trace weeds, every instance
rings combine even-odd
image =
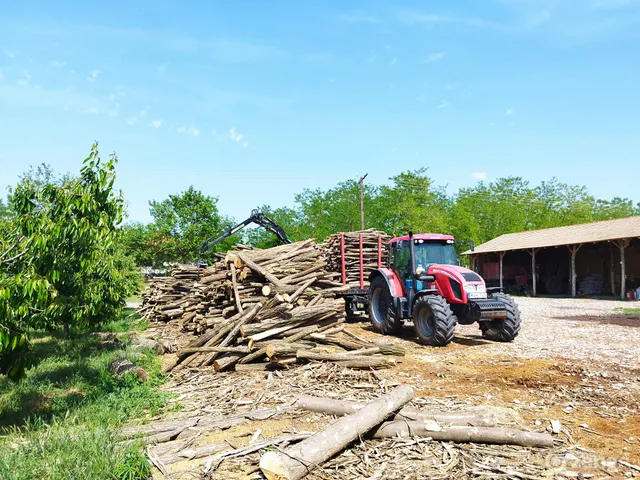
[[[117,435],[120,426],[129,419],[150,417],[158,413],[166,404],[166,395],[155,390],[162,381],[159,363],[152,351],[107,351],[98,349],[99,339],[84,332],[67,338],[57,335],[44,335],[32,336],[35,361],[23,379],[15,383],[0,376],[0,478],[8,480],[46,479],[141,479],[150,477],[150,467],[143,453],[141,444],[119,445]],[[146,384],[133,375],[115,379],[108,370],[109,362],[123,354],[150,374]],[[126,332],[134,329],[142,329],[145,325],[130,319],[123,318],[103,326],[102,330]]]

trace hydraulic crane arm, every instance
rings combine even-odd
[[[202,267],[207,266],[203,259],[204,253],[220,242],[233,235],[251,223],[254,223],[262,227],[266,230],[276,235],[282,243],[289,244],[293,242],[286,233],[284,229],[263,213],[256,209],[251,212],[251,216],[233,227],[219,237],[213,240],[209,239],[202,244],[200,251],[200,258],[197,263]]]

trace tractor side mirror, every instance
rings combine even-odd
[[[473,241],[471,241],[469,242],[470,246],[470,250],[473,252],[475,250],[475,246]]]

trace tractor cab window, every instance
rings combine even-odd
[[[408,241],[397,241],[392,245],[391,252],[391,268],[392,268],[401,272],[401,278],[409,277],[411,268],[410,263],[410,253]]]
[[[453,243],[444,242],[426,241],[421,244],[419,239],[415,245],[416,266],[421,265],[426,268],[431,265],[438,264],[443,264],[456,265],[457,261],[455,249]]]

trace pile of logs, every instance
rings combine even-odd
[[[324,429],[285,449],[267,451],[261,457],[259,467],[268,480],[300,480],[347,447],[351,443],[364,437],[375,438],[423,437],[444,441],[510,444],[537,447],[553,447],[554,441],[550,434],[482,426],[467,426],[467,418],[448,415],[448,419],[437,419],[437,415],[403,408],[412,398],[414,393],[409,385],[400,385],[388,393],[364,405],[323,398],[304,397],[299,399],[296,406],[305,409],[330,413],[344,416]],[[532,476],[512,475],[516,478],[537,478]]]
[[[173,270],[171,277],[155,279],[143,296],[142,312],[150,321],[177,321],[179,326],[198,335],[187,347],[179,351],[177,359],[165,367],[166,371],[188,367],[214,366],[217,371],[281,368],[289,364],[312,361],[330,361],[353,368],[379,367],[395,363],[393,356],[404,355],[401,349],[377,345],[350,335],[341,324],[344,320],[344,301],[334,295],[345,288],[337,281],[338,273],[328,272],[319,247],[312,239],[302,242],[261,250],[244,247],[228,252],[225,259],[199,272],[195,267],[181,266]],[[191,278],[195,273],[200,275],[197,279]]]
[[[368,286],[368,277],[371,272],[378,268],[379,262],[384,265],[386,261],[390,236],[383,232],[369,229],[362,231],[338,233],[328,237],[322,246],[328,270],[343,274],[342,263],[342,244],[344,240],[345,263],[344,276],[339,279],[345,279],[347,284],[354,286],[360,286],[361,270],[361,262],[360,249],[362,243],[362,270],[364,287]]]

